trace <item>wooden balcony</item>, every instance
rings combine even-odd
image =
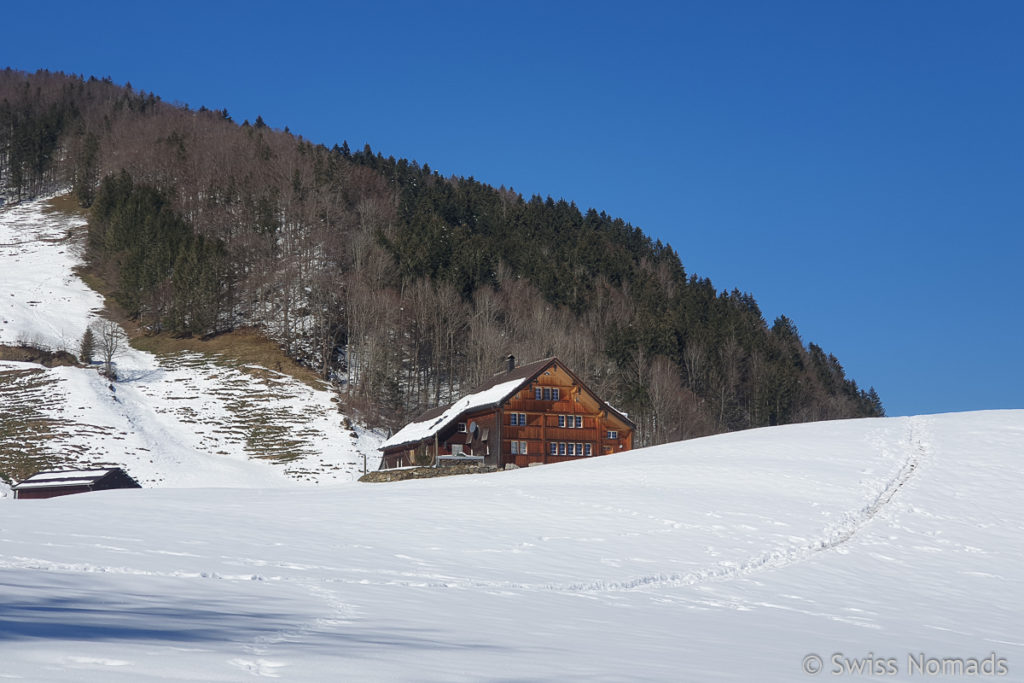
[[[560,441],[569,442],[590,442],[596,444],[600,433],[597,429],[577,429],[561,428],[549,426],[544,428],[537,426],[520,426],[504,425],[501,438],[512,440]]]
[[[561,413],[569,413],[573,411],[573,402],[569,400],[550,401],[527,399],[512,399],[507,403],[506,412]]]
[[[503,438],[513,440],[542,440],[542,428],[539,426],[517,426],[505,425],[503,428]]]
[[[568,442],[590,442],[596,444],[598,440],[598,430],[594,429],[574,429],[551,427],[546,428],[544,437],[546,441]]]

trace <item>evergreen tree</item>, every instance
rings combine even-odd
[[[874,387],[872,385],[867,393],[868,404],[870,412],[870,415],[878,417],[885,417],[885,411],[881,400]]]
[[[87,327],[80,341],[79,354],[79,361],[91,365],[96,347],[94,334],[91,327]]]

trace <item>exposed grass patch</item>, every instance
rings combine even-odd
[[[96,274],[89,268],[84,266],[73,267],[73,272],[91,289],[97,292],[108,301],[114,291],[113,287],[109,286],[107,282]]]
[[[43,209],[44,213],[57,213],[82,217],[88,216],[88,210],[80,206],[73,193],[69,193],[52,198],[43,204]]]
[[[317,457],[317,449],[310,445],[320,434],[309,427],[309,416],[299,407],[287,400],[294,395],[294,384],[281,373],[250,367],[247,363],[225,355],[168,350],[164,349],[160,357],[162,366],[170,370],[189,370],[188,377],[181,382],[174,382],[175,392],[163,397],[170,402],[165,410],[172,412],[183,422],[191,422],[201,427],[197,431],[209,434],[213,438],[206,447],[214,451],[214,443],[232,443],[240,445],[251,458],[271,461],[282,465]],[[224,413],[201,412],[188,405],[174,405],[176,401],[190,402],[200,393],[197,378],[216,379],[216,384],[205,386],[201,394],[208,399],[215,400]],[[285,469],[290,476],[297,476],[289,469]]]
[[[48,416],[48,409],[59,409],[60,399],[54,397],[56,382],[43,369],[6,370],[0,373],[0,403],[5,406],[0,424],[0,477],[9,482],[24,479],[38,471],[56,468],[73,461],[68,455],[56,452],[51,441],[60,436],[64,421]]]
[[[203,339],[192,337],[181,338],[165,334],[154,335],[132,334],[131,343],[133,347],[162,357],[187,352],[202,354],[213,357],[219,362],[262,379],[272,378],[274,373],[279,373],[301,381],[311,387],[321,389],[325,387],[325,383],[310,369],[300,365],[284,354],[280,347],[257,330],[245,328]],[[245,367],[250,365],[259,367]]]

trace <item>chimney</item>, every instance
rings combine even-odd
[[[506,357],[507,365],[507,372],[510,373],[514,370],[516,366],[515,361],[515,355],[510,354]]]

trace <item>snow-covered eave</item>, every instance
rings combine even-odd
[[[14,486],[13,489],[17,491],[21,491],[33,489],[70,486],[90,486],[96,483],[96,479],[71,479],[69,480],[55,480],[35,482],[25,482]]]
[[[379,448],[383,451],[419,443],[430,438],[468,412],[486,409],[498,406],[518,390],[529,378],[520,378],[493,386],[485,390],[462,398],[447,409],[438,417],[423,421],[410,423],[394,434]]]

